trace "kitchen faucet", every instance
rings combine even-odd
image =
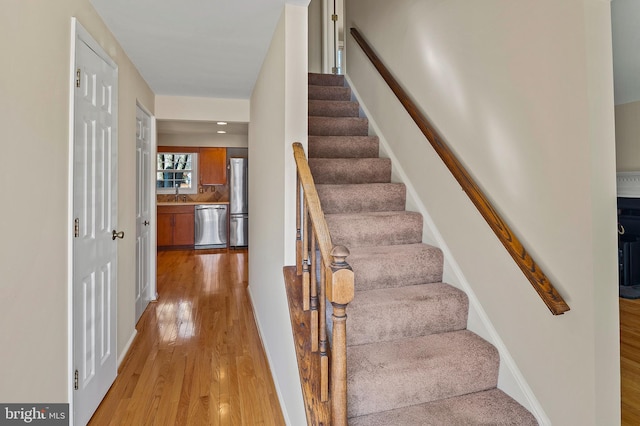
[[[176,183],[175,186],[175,202],[178,202],[179,200],[179,183]]]

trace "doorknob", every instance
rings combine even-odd
[[[143,222],[144,226],[148,226],[150,222],[146,220]]]
[[[112,240],[114,240],[117,238],[123,239],[124,237],[124,231],[116,232],[118,231],[114,230],[112,232]]]

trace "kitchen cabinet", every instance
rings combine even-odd
[[[163,247],[194,246],[194,205],[185,206],[177,205],[175,206],[157,206],[157,247]]]
[[[199,153],[199,167],[200,185],[223,185],[227,183],[226,150],[226,148],[219,148],[200,148]]]

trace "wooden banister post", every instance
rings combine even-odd
[[[335,246],[331,252],[332,261],[330,266],[331,274],[327,278],[327,283],[326,287],[327,299],[331,301],[333,308],[332,318],[333,322],[332,343],[331,376],[332,424],[336,426],[347,426],[347,380],[346,311],[347,306],[354,298],[354,274],[351,267],[346,263],[346,257],[350,254],[348,249],[343,246]]]

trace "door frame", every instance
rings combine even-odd
[[[157,276],[157,267],[156,263],[157,257],[156,233],[157,229],[156,192],[156,188],[155,184],[156,180],[155,174],[156,168],[157,146],[156,123],[156,117],[138,99],[135,104],[146,114],[150,117],[150,131],[151,135],[150,142],[150,156],[152,164],[149,171],[150,175],[148,192],[149,196],[149,210],[151,226],[149,233],[149,243],[150,247],[149,254],[149,267],[150,271],[149,282],[149,297],[150,301],[157,301],[158,297],[156,280]],[[136,169],[136,181],[138,175]]]
[[[118,69],[117,64],[91,35],[80,23],[76,17],[71,17],[70,32],[69,77],[68,85],[69,89],[68,132],[68,153],[67,222],[67,343],[68,352],[67,363],[69,417],[69,421],[72,425],[74,421],[74,379],[73,375],[74,367],[74,317],[73,313],[74,257],[73,253],[74,241],[74,207],[73,203],[74,189],[74,156],[75,134],[75,90],[77,43],[83,42],[111,67]],[[116,317],[118,312],[117,292],[114,296]],[[115,122],[115,133],[118,134],[118,118]],[[117,327],[115,328],[116,340],[114,344],[117,351]],[[116,102],[114,107],[117,111],[118,106]]]

